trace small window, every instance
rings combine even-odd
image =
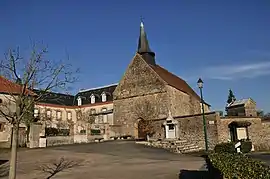
[[[175,125],[173,124],[169,124],[168,126],[169,130],[174,130]]]
[[[95,102],[95,95],[92,94],[91,97],[91,104],[94,104]]]
[[[0,132],[3,132],[4,130],[4,125],[5,127],[4,123],[0,123]]]
[[[77,98],[78,106],[81,106],[82,105],[82,101],[81,97],[79,97]]]
[[[4,102],[2,101],[4,100],[0,99],[0,104]]]
[[[67,112],[67,119],[70,120],[72,119],[72,115],[71,112]]]
[[[106,100],[107,97],[105,92],[103,92],[101,96],[102,98],[102,102],[106,102],[107,98]]]
[[[51,118],[51,110],[47,110],[46,112],[47,118]]]
[[[39,113],[39,110],[38,109],[34,109],[34,116],[35,118],[38,117]]]
[[[62,115],[61,111],[57,111],[57,119],[61,119]]]

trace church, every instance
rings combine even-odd
[[[140,29],[140,33],[137,52],[129,64],[127,69],[115,90],[113,94],[114,116],[115,124],[122,126],[121,132],[136,137],[141,137],[138,124],[140,120],[159,119],[166,118],[170,112],[172,116],[184,116],[197,114],[201,113],[201,102],[200,98],[196,93],[184,80],[173,74],[157,64],[155,58],[155,53],[150,48],[149,42],[145,30],[144,25],[141,21]],[[207,103],[204,107],[210,107]],[[145,116],[148,112],[150,116]]]

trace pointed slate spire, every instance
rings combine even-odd
[[[155,53],[151,51],[150,46],[149,48],[149,44],[148,42],[146,33],[144,29],[144,25],[141,19],[140,30],[140,35],[138,44],[138,48],[137,52],[142,55],[142,56],[147,63],[152,65],[156,65],[155,60]]]

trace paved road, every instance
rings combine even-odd
[[[62,157],[80,164],[80,165],[59,173],[55,177],[55,179],[134,179],[178,179],[180,170],[184,170],[180,176],[181,179],[202,178],[203,173],[198,171],[205,163],[202,158],[185,155],[174,154],[162,149],[149,148],[143,145],[137,144],[131,141],[114,141],[112,142],[97,143],[65,146],[52,147],[44,149],[33,149],[19,151],[18,159],[18,179],[45,179],[47,175],[40,171],[38,167],[52,162],[58,160]]]
[[[270,153],[254,153],[249,156],[253,157],[255,159],[260,160],[264,162],[268,165],[270,166]]]

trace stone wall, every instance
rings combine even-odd
[[[139,54],[136,54],[132,61],[129,65],[123,77],[113,93],[114,99],[115,100],[122,99],[150,94],[164,92],[166,91],[164,82],[144,60]]]
[[[115,100],[114,103],[114,124],[117,125],[122,125],[122,130],[121,128],[122,135],[131,135],[136,137],[137,133],[136,124],[140,118],[142,118],[146,117],[148,119],[144,119],[146,120],[150,119],[145,116],[139,114],[143,113],[151,115],[151,119],[160,118],[164,118],[167,116],[168,112],[168,101],[167,94],[165,93],[156,93],[158,94],[147,95],[139,97],[127,98],[128,99]]]
[[[73,136],[54,136],[50,137],[46,137],[47,141],[47,146],[55,146],[59,145],[72,144],[74,143],[74,139]]]
[[[169,103],[171,112],[173,116],[181,116],[188,115],[197,114],[201,113],[200,101],[192,97],[187,94],[176,89],[175,88],[168,85],[166,85],[167,92],[169,97]]]
[[[204,149],[205,147],[205,142],[203,124],[203,119],[202,114],[198,114],[198,115],[175,117],[174,119],[178,121],[179,133],[179,138],[181,139],[185,139],[191,143],[196,145]],[[207,129],[208,145],[209,149],[213,149],[214,147],[218,142],[218,138],[217,132],[218,134],[217,127],[217,121],[219,118],[219,114],[214,112],[210,113],[206,113],[205,116]]]
[[[203,119],[202,114],[198,114],[196,115],[190,115],[186,116],[174,117],[174,119],[178,121],[179,135],[179,139],[181,140],[185,140],[192,144],[196,144],[198,146],[203,149],[205,148],[205,142],[203,124]],[[214,147],[218,142],[217,125],[217,121],[219,118],[219,113],[211,112],[212,113],[207,113],[206,112],[205,117],[207,124],[208,145],[210,149],[213,149]],[[164,139],[165,137],[165,129],[163,125],[163,124],[166,119],[162,119],[160,120],[156,120],[155,122],[155,126],[156,132],[153,137],[154,138],[159,138]]]
[[[247,121],[251,123],[252,124],[248,127],[248,131],[249,137],[254,145],[256,146],[258,144],[258,140],[263,136],[260,136],[260,132],[262,129],[262,125],[261,120],[260,118],[248,117],[226,117],[220,119],[217,124],[218,124],[218,138],[219,142],[227,142],[231,140],[230,131],[229,127],[228,126],[231,122],[236,121]]]

